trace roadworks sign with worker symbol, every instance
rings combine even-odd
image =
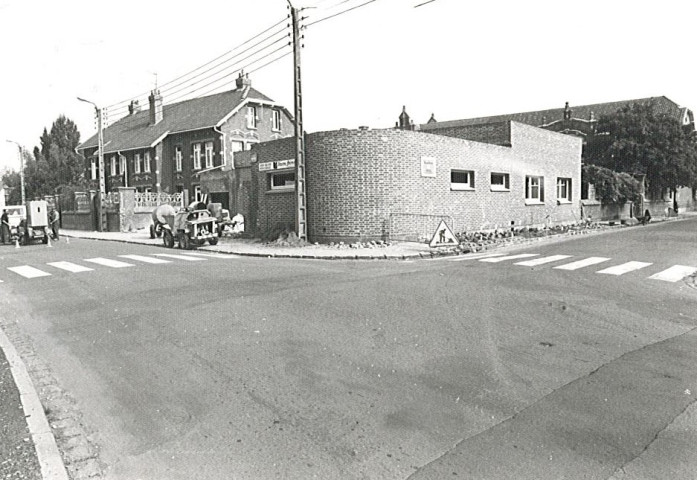
[[[444,220],[441,220],[429,244],[430,247],[452,246],[456,246],[460,243],[455,236],[452,231],[447,225]]]

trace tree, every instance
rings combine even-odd
[[[659,196],[667,189],[675,191],[678,187],[694,185],[697,174],[697,150],[693,136],[676,119],[664,114],[656,113],[650,105],[635,104],[624,108],[613,114],[599,118],[597,129],[597,134],[588,141],[587,162],[630,174],[642,174],[646,176],[648,191],[654,196]]]
[[[609,203],[622,204],[628,201],[636,202],[640,200],[641,196],[641,187],[640,182],[630,175],[623,172],[616,172],[607,168],[594,165],[583,165],[582,170],[582,184],[591,184],[594,186],[596,198],[604,203]]]
[[[80,134],[74,122],[61,114],[51,127],[50,133],[45,128],[40,138],[40,147],[34,148],[35,165],[30,167],[33,183],[39,195],[54,194],[57,187],[66,185],[75,186],[81,186],[85,183],[83,157],[74,151],[80,142]]]

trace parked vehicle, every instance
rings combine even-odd
[[[152,213],[152,218],[153,222],[150,226],[150,238],[153,239],[162,236],[163,226],[167,225],[167,221],[166,217],[175,215],[177,210],[172,206],[168,204],[163,204],[155,208]]]
[[[42,241],[44,244],[48,243],[49,239],[48,205],[46,201],[41,200],[27,202],[27,213],[24,244],[30,244],[38,240]]]
[[[28,201],[26,205],[14,205],[3,207],[7,210],[8,216],[8,222],[10,226],[10,241],[17,242],[22,245],[30,244],[40,239],[44,244],[48,243],[49,239],[48,206],[46,201],[42,200]]]
[[[217,219],[212,216],[203,203],[197,202],[193,202],[188,208],[173,215],[166,215],[167,224],[162,225],[162,232],[164,245],[168,248],[173,248],[176,242],[180,249],[191,249],[202,245],[207,242],[211,245],[217,245],[219,238],[217,224]]]

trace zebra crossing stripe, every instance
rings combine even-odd
[[[697,268],[695,267],[679,265],[675,265],[663,271],[653,275],[648,278],[652,279],[670,282],[676,282],[681,280],[684,278],[697,272]]]
[[[566,259],[571,257],[571,255],[554,255],[552,256],[529,260],[515,263],[515,265],[528,266],[536,266],[560,260]]]
[[[118,268],[131,267],[135,265],[118,261],[100,257],[96,257],[98,258],[85,259],[85,261],[108,267],[114,268]]]
[[[644,268],[652,265],[652,263],[633,261],[631,261],[626,263],[595,272],[601,274],[617,275],[622,275],[626,273]]]
[[[207,259],[195,256],[180,255],[174,254],[154,254],[159,257],[164,257],[177,259],[189,261],[204,261]]]
[[[500,257],[493,257],[485,258],[478,260],[481,262],[496,263],[504,261],[516,259],[521,258],[527,258],[537,256],[540,254],[518,254],[516,255],[512,255]]]
[[[139,255],[132,255],[119,255],[119,257],[125,258],[133,260],[140,261],[145,263],[158,264],[171,263],[171,261],[158,258],[151,257]]]
[[[589,266],[597,264],[610,260],[610,258],[600,257],[590,257],[585,259],[559,266],[554,267],[555,269],[568,270],[575,270]]]
[[[58,262],[51,262],[46,264],[63,270],[68,271],[72,273],[76,273],[90,271],[94,270],[91,268],[69,262],[65,261]]]
[[[39,277],[50,276],[51,274],[35,268],[30,266],[24,265],[25,266],[12,267],[8,267],[8,271],[9,270],[22,276],[26,278],[35,278]]]

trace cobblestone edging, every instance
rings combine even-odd
[[[0,318],[0,327],[8,338],[23,361],[37,394],[66,469],[70,480],[98,480],[103,478],[104,466],[99,459],[99,448],[90,438],[87,426],[83,424],[80,413],[71,395],[59,386],[48,365],[36,355],[32,342],[21,332],[17,323],[22,320],[21,301],[4,302],[5,311],[8,315]],[[15,318],[12,322],[7,318]]]

